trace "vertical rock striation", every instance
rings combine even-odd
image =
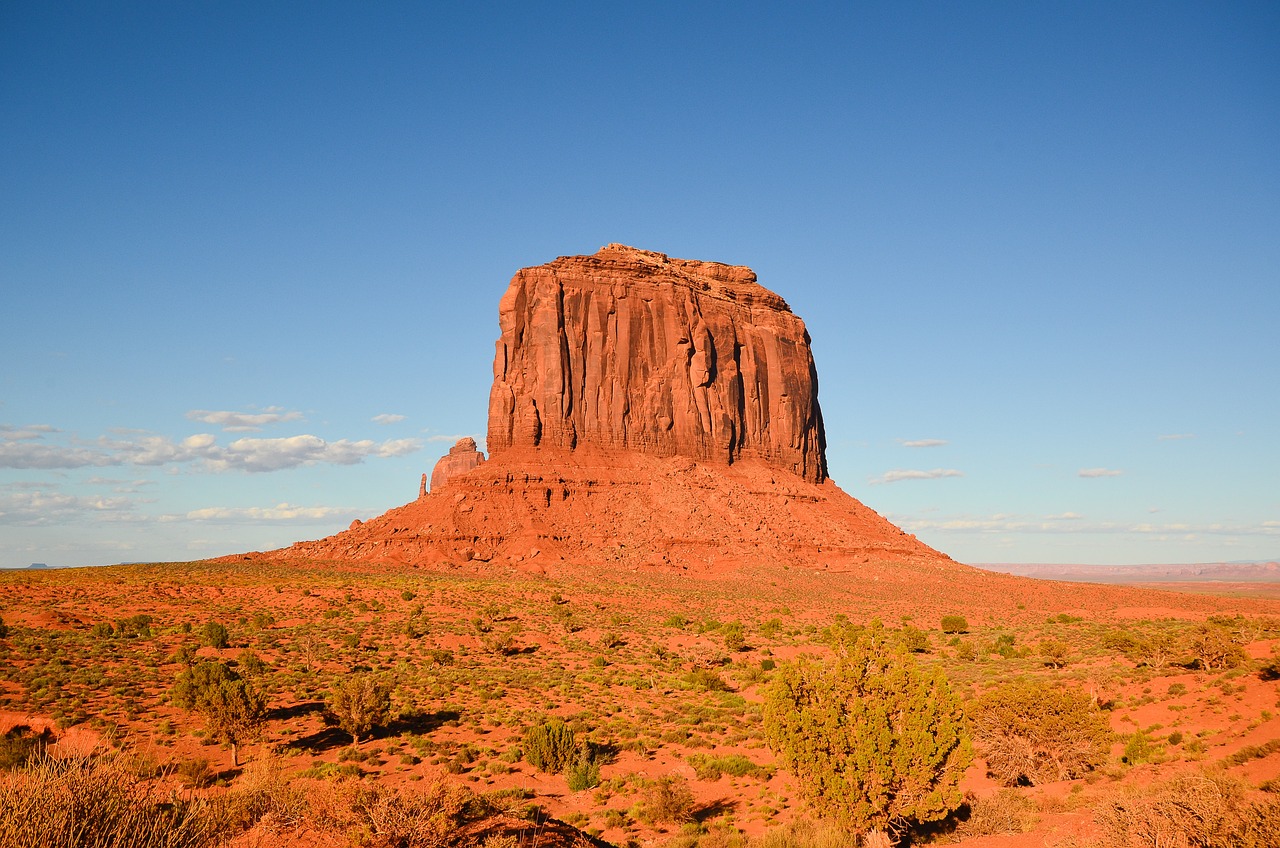
[[[752,457],[816,483],[826,478],[825,437],[817,395],[817,376],[804,323],[779,296],[759,285],[750,268],[673,258],[611,243],[592,256],[563,257],[544,265],[517,272],[499,305],[501,335],[497,342],[489,409],[487,446],[493,458],[510,449],[540,447],[571,450],[583,446],[729,463]]]

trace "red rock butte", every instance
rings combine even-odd
[[[826,474],[825,441],[816,370],[804,322],[747,267],[669,258],[665,255],[611,243],[592,256],[565,257],[517,272],[499,304],[499,329],[488,415],[488,462],[468,437],[441,458],[416,500],[328,538],[249,557],[380,562],[434,566],[479,560],[545,572],[578,563],[700,571],[754,564],[789,564],[847,572],[886,563],[966,569],[902,531],[837,487]]]

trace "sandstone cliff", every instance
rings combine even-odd
[[[817,394],[817,378],[805,325],[780,297],[758,284],[754,272],[744,267],[669,258],[665,255],[611,243],[592,256],[563,257],[545,265],[517,272],[499,306],[500,337],[497,342],[489,409],[487,446],[493,457],[515,446],[572,449],[585,445],[663,456],[679,455],[727,463],[752,456],[815,483],[826,478],[825,438]]]

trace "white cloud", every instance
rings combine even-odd
[[[303,523],[313,521],[320,521],[363,514],[365,511],[350,508],[328,507],[304,507],[283,502],[273,507],[209,507],[187,512],[185,518],[195,521],[233,523],[283,522]]]
[[[388,425],[398,423],[405,420],[406,416],[399,414],[382,413],[374,416],[371,420],[376,423],[383,425]]]
[[[1186,439],[1195,438],[1195,434],[1187,433],[1183,433],[1179,434],[1170,434],[1158,435],[1157,438],[1160,441],[1182,440]]]
[[[924,448],[944,446],[949,444],[949,440],[930,438],[926,439],[912,440],[904,440],[900,439],[896,440],[904,447],[913,448]]]
[[[204,468],[214,471],[239,470],[255,472],[280,470],[320,463],[351,465],[370,457],[388,458],[405,455],[421,449],[423,443],[415,438],[382,441],[345,439],[329,442],[317,436],[308,434],[272,439],[240,438],[223,447],[212,434],[195,434],[176,442],[169,437],[145,433],[126,438],[102,438],[86,443],[73,440],[71,444],[48,444],[40,440],[0,441],[0,468],[31,469],[63,469],[128,465],[143,466],[172,466],[183,463],[202,463]]]
[[[998,514],[987,517],[964,516],[936,519],[919,519],[908,516],[889,516],[891,521],[911,533],[944,532],[990,534],[1013,533],[1046,534],[1060,535],[1123,534],[1143,536],[1171,536],[1182,537],[1188,534],[1220,536],[1280,536],[1280,521],[1263,521],[1256,524],[1231,525],[1219,523],[1195,525],[1184,522],[1172,522],[1160,524],[1147,522],[1127,523],[1099,521],[1091,522],[1073,513],[1065,513],[1061,516],[1048,516],[1040,521],[1026,517]]]
[[[0,524],[19,525],[45,525],[62,523],[87,514],[108,517],[110,513],[122,513],[133,509],[133,503],[125,498],[80,497],[54,492],[34,490],[0,494]]]
[[[1124,473],[1119,470],[1104,468],[1091,468],[1087,469],[1079,469],[1078,476],[1082,478],[1099,478],[1120,476]]]
[[[295,411],[286,411],[280,407],[266,407],[261,413],[226,411],[192,410],[185,414],[188,419],[219,426],[226,432],[257,432],[267,425],[298,420],[302,419],[302,413]]]
[[[1081,520],[1085,517],[1078,513],[1068,511],[1060,514],[1045,516],[1045,520],[1056,521],[1074,521]]]
[[[935,479],[964,476],[963,472],[953,469],[939,469],[929,470],[897,469],[888,471],[879,477],[870,479],[869,483],[873,485],[892,483],[907,480]]]
[[[377,442],[370,440],[328,442],[314,435],[305,434],[291,437],[271,439],[244,438],[236,440],[224,448],[211,445],[205,452],[209,467],[215,470],[238,469],[253,472],[273,471],[320,463],[347,465],[359,463],[366,457],[386,458],[406,455],[422,448],[418,439],[402,439]]]
[[[45,434],[57,432],[56,428],[46,424],[27,425],[23,427],[17,427],[6,424],[0,424],[0,439],[7,441],[22,441],[42,438]]]

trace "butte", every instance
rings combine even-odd
[[[785,565],[840,572],[872,572],[885,565],[925,570],[971,570],[906,534],[828,479],[817,375],[804,322],[747,267],[675,258],[611,243],[592,256],[570,256],[517,272],[499,303],[499,325],[488,413],[487,461],[471,439],[463,439],[440,460],[416,500],[326,538],[247,558],[380,563],[429,567],[509,567],[551,574],[580,564],[709,574],[754,565]]]

